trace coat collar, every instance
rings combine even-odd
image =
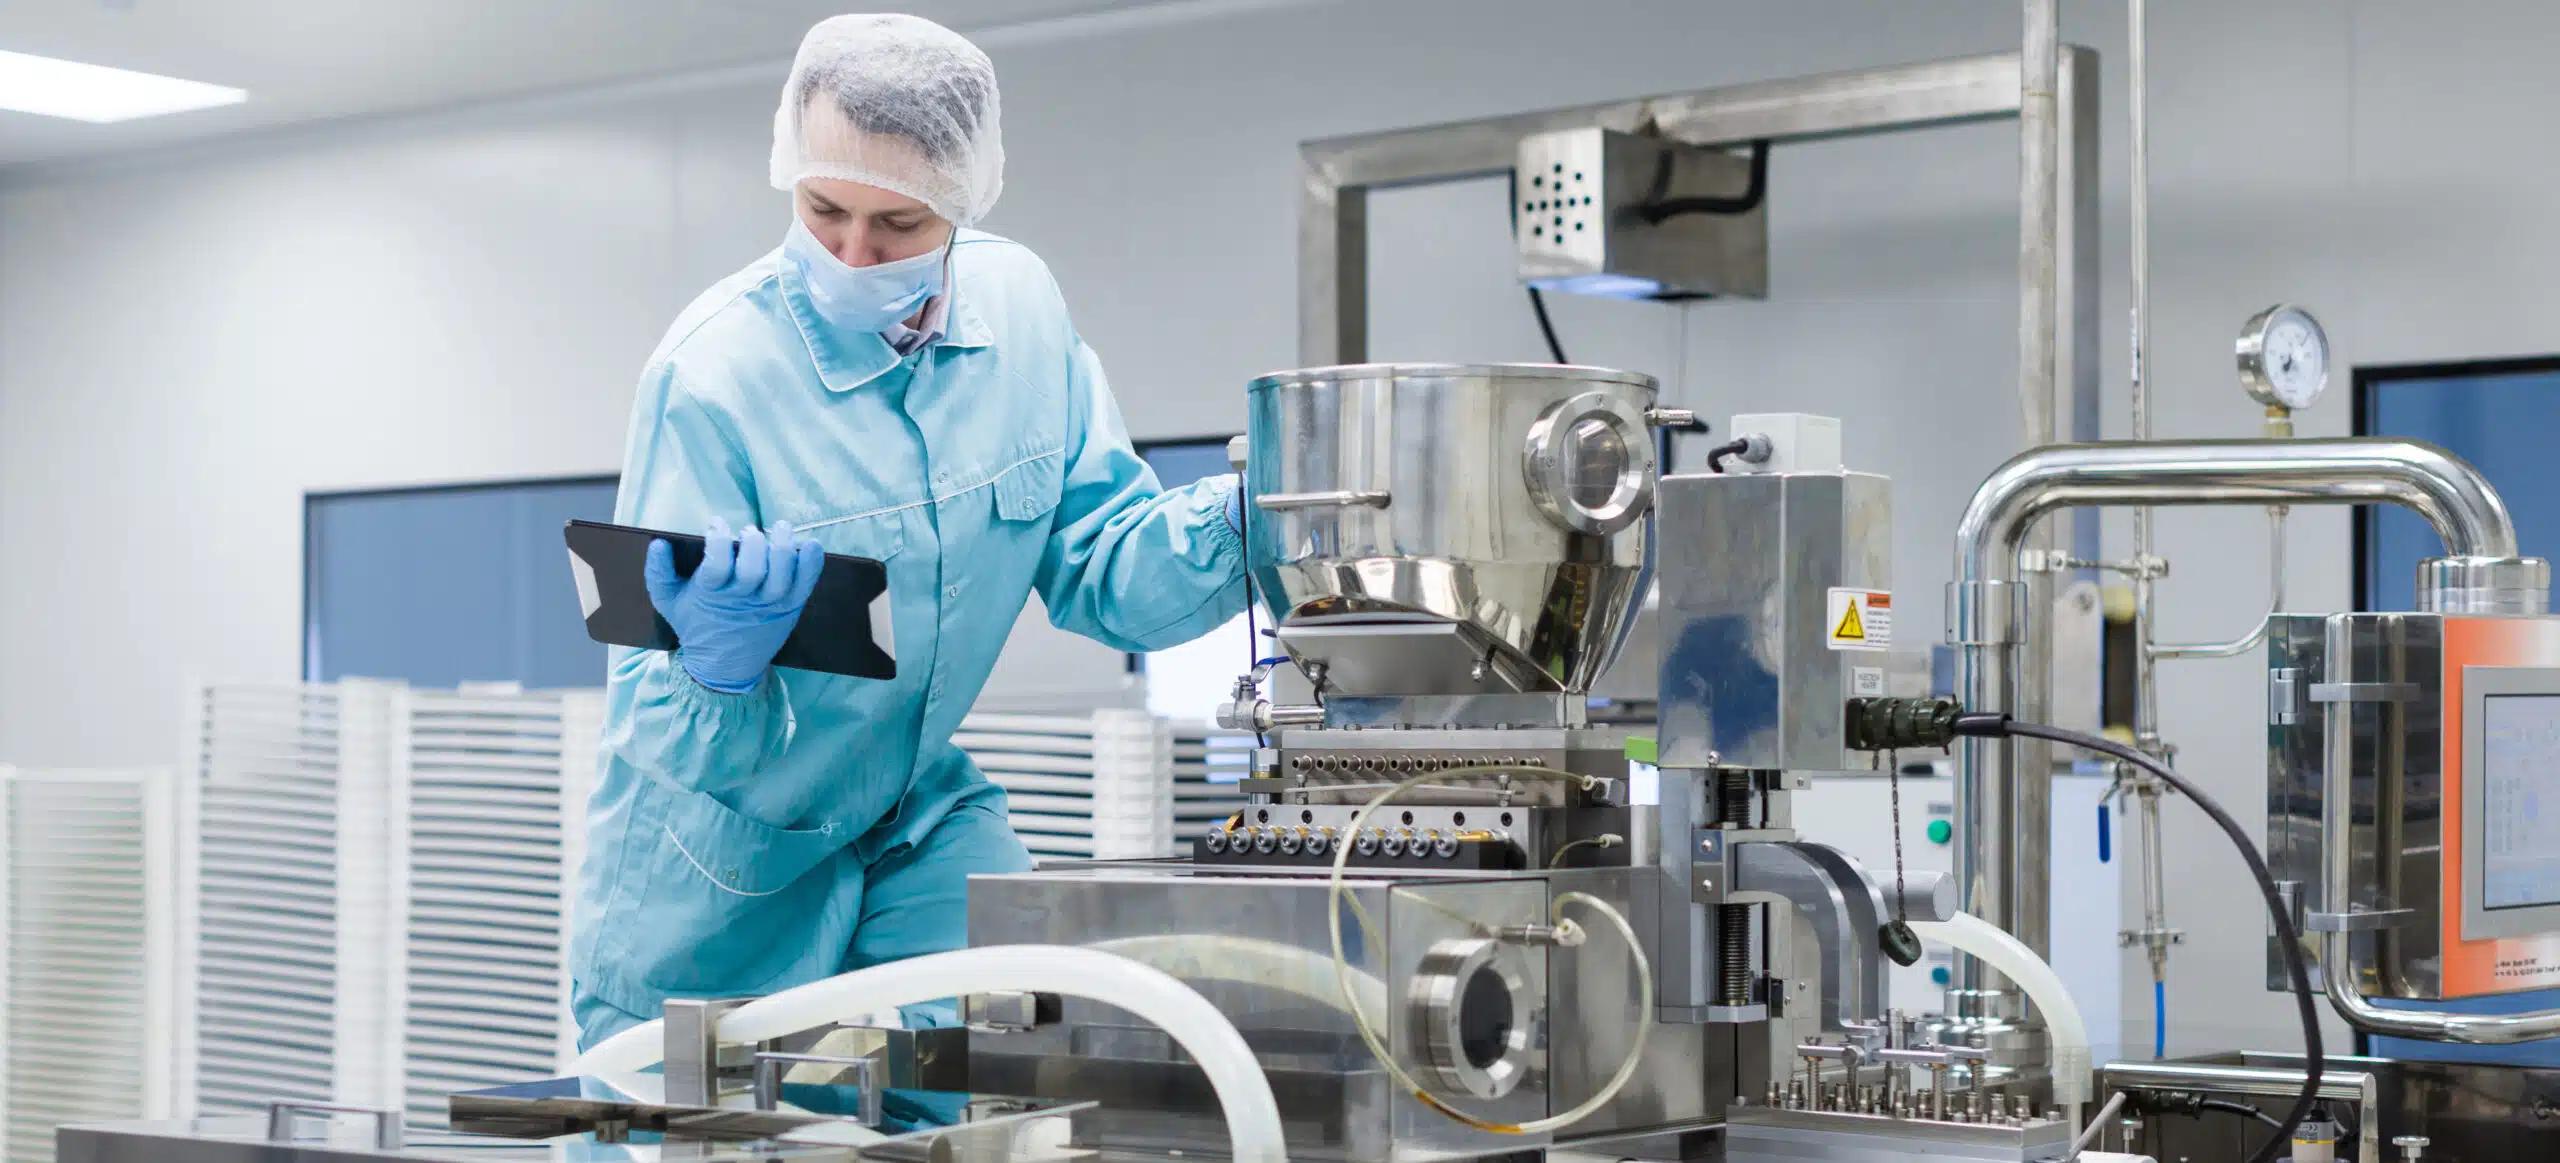
[[[848,333],[820,318],[798,265],[776,251],[774,258],[780,291],[825,387],[831,392],[847,392],[872,382],[899,364],[900,358],[880,333]],[[963,284],[958,250],[970,242],[972,232],[963,231],[955,242],[950,287],[951,304],[947,334],[930,344],[970,349],[992,346],[991,332]]]

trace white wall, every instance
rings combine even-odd
[[[0,761],[110,765],[167,758],[183,675],[289,680],[298,669],[300,498],[306,489],[612,471],[637,364],[686,297],[779,238],[784,205],[762,182],[771,77],[342,126],[115,166],[16,176],[0,193]],[[1079,39],[994,38],[1008,103],[1009,190],[993,226],[1031,243],[1057,268],[1140,436],[1234,430],[1249,376],[1293,363],[1293,144],[1305,138],[1712,84],[2001,49],[2015,39],[2016,6],[1867,0],[1598,0],[1570,7],[1515,0],[1361,0]],[[2346,363],[2560,350],[2552,269],[2560,221],[2544,210],[2560,169],[2545,129],[2560,83],[2539,56],[2560,34],[2560,10],[2531,0],[2249,2],[2154,6],[2155,431],[2163,435],[2245,434],[2254,416],[2231,383],[2229,338],[2246,314],[2281,297],[2319,309]],[[1906,636],[1935,638],[1950,526],[1976,481],[2014,447],[2014,130],[1985,125],[1780,150],[1772,164],[1772,299],[1669,307],[1560,301],[1556,319],[1574,359],[1655,371],[1707,414],[1791,408],[1844,415],[1854,462],[1895,476]],[[1479,185],[1399,192],[1374,201],[1375,356],[1482,360],[1543,357],[1508,264],[1501,195]],[[2231,889],[2241,867],[2187,806],[2172,806],[2170,892],[2190,943],[2175,955],[2173,1050],[2292,1041],[2286,1010],[2258,991],[2261,921]],[[2260,681],[2251,661],[2186,664],[2163,683],[2165,724],[2189,768],[2253,826],[2261,811]],[[2255,617],[2264,577],[2256,514],[2168,515],[2165,634],[2219,637]],[[2065,34],[2106,54],[2109,431],[2122,431],[2122,6],[2073,2]],[[2311,512],[2296,519],[2297,607],[2334,609],[2347,599],[2345,519]],[[2307,434],[2345,431],[2342,399],[2302,419]]]

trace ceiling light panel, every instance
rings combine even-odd
[[[189,80],[0,50],[0,109],[95,123],[117,122],[239,103],[247,99],[245,90]]]

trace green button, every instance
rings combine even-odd
[[[1927,836],[1932,843],[1943,845],[1949,843],[1952,837],[1952,826],[1950,822],[1945,820],[1932,820],[1927,827]]]

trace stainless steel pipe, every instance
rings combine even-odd
[[[2124,442],[2058,445],[2030,450],[2001,466],[1979,487],[1959,523],[1948,613],[1950,643],[1960,648],[1958,691],[1970,711],[2006,711],[2018,707],[2022,605],[2018,555],[2029,528],[2044,515],[2071,507],[2389,503],[2414,510],[2431,523],[2454,557],[2516,558],[2515,529],[2502,501],[2476,469],[2441,448],[2422,442],[2381,438]],[[2046,772],[2026,780],[2004,740],[1966,739],[1958,750],[1956,862],[1963,908],[2008,931],[2041,955],[2048,951],[2049,801]],[[1959,964],[1958,989],[1996,988],[1996,974],[1969,958]]]
[[[2059,86],[2059,0],[2024,0],[2020,79],[2020,271],[2021,305],[2018,325],[2021,402],[2026,441],[2031,448],[2052,442],[2057,436],[2054,395],[2057,364],[2059,281],[2059,130],[2057,97]]]

